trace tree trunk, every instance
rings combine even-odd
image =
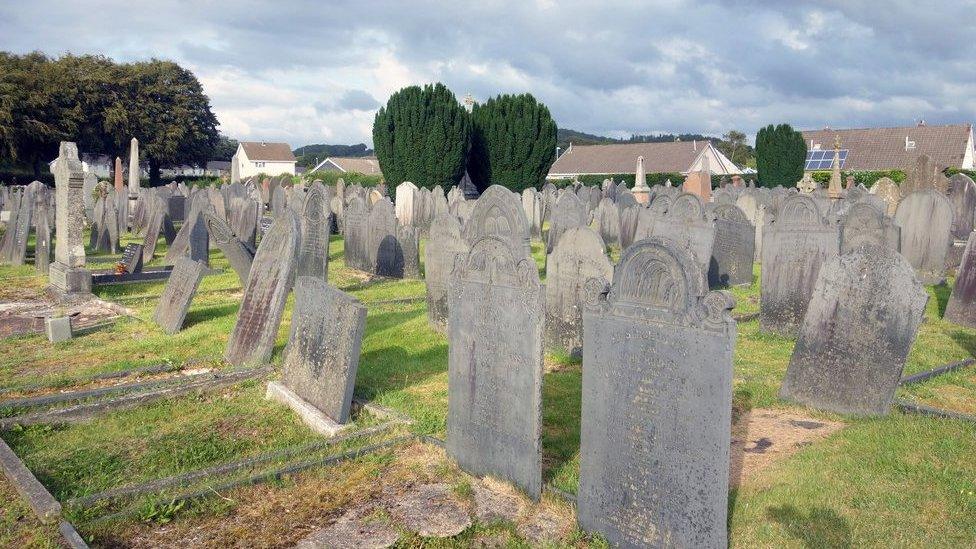
[[[161,182],[160,175],[160,166],[159,162],[151,158],[147,161],[149,162],[150,172],[149,174],[150,178],[150,187],[154,187],[159,186]]]

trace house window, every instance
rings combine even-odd
[[[255,167],[265,167],[265,162],[254,162]]]

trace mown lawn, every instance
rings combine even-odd
[[[730,494],[730,536],[734,546],[973,546],[976,538],[976,426],[960,422],[910,416],[895,412],[886,418],[857,419],[801,409],[778,400],[777,393],[794,345],[791,339],[759,333],[757,320],[739,322],[735,357],[734,402],[737,410],[779,408],[846,423],[842,430],[778,462]],[[60,428],[36,427],[2,434],[4,438],[60,500],[184,472],[314,439],[289,410],[264,399],[263,383],[251,382],[211,393],[189,396],[104,416],[86,424]],[[218,251],[213,250],[211,266],[224,272],[204,278],[181,333],[167,337],[150,321],[163,283],[101,287],[95,293],[128,306],[134,315],[99,331],[53,346],[38,334],[0,340],[0,388],[38,383],[61,386],[82,385],[95,374],[161,363],[181,364],[195,358],[204,366],[227,368],[221,359],[240,301],[239,282]],[[444,437],[447,406],[447,340],[428,326],[424,300],[423,281],[376,280],[344,267],[341,238],[332,238],[329,281],[363,301],[369,309],[355,394],[413,418],[412,431]],[[574,494],[578,483],[581,363],[555,351],[547,356],[543,392],[544,479],[553,486]],[[976,332],[941,321],[949,288],[933,287],[922,328],[906,368],[906,375],[972,356],[976,346]],[[976,413],[976,367],[899,390],[899,397],[968,413]],[[11,301],[19,293],[41,290],[46,281],[33,275],[33,267],[0,267],[0,298]],[[758,311],[758,265],[755,285],[730,290],[737,301],[736,315]],[[9,514],[0,515],[0,541],[31,539]],[[293,298],[289,298],[272,362],[278,364],[287,338]],[[182,510],[166,519],[227,508],[227,502]],[[11,490],[0,490],[0,508],[17,508]],[[533,243],[534,257],[543,275],[543,245]],[[83,533],[91,516],[76,516]],[[468,536],[453,541],[454,546],[467,546]],[[373,470],[376,464],[357,461],[362,468]],[[109,267],[111,263],[95,263],[92,268]]]

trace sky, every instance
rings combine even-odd
[[[156,57],[175,61],[195,72],[209,97],[223,134],[241,140],[286,141],[294,147],[312,143],[370,144],[373,115],[392,93],[405,86],[441,81],[461,99],[469,93],[478,101],[503,93],[531,93],[549,108],[559,127],[616,137],[662,132],[720,135],[733,128],[753,136],[765,124],[787,122],[800,129],[887,126],[973,122],[976,118],[976,0],[923,2],[896,0],[820,0],[816,2],[757,0],[698,2],[667,0],[638,2],[529,0],[514,2],[232,1],[205,0],[97,1],[4,0],[0,5],[0,50],[22,53],[37,50],[50,54],[101,54],[122,62]]]

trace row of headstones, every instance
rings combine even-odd
[[[53,190],[37,180],[25,186],[3,187],[4,193],[2,210],[6,219],[6,230],[0,241],[0,263],[15,265],[24,265],[28,258],[28,244],[32,231],[35,236],[34,256],[36,271],[46,274],[49,266],[53,249],[52,234],[55,224],[55,207]]]

